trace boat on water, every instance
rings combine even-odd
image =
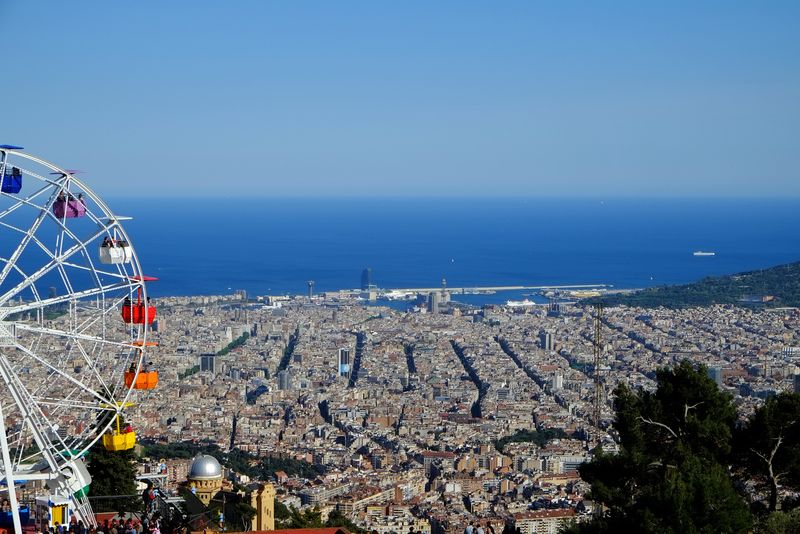
[[[532,301],[528,299],[521,300],[523,301],[518,301],[510,300],[506,302],[506,306],[511,307],[523,307],[536,306],[536,302]]]
[[[692,256],[702,256],[700,257],[707,256],[715,256],[716,252],[706,251],[694,251]]]

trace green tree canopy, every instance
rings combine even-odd
[[[671,533],[712,532],[746,532],[751,524],[751,516],[743,499],[736,493],[726,466],[732,451],[732,439],[736,413],[730,395],[720,391],[702,366],[695,368],[688,361],[671,368],[657,371],[658,386],[656,392],[634,391],[623,385],[615,390],[616,428],[619,433],[620,453],[615,455],[598,454],[594,461],[581,465],[580,475],[592,485],[591,498],[604,506],[604,513],[593,521],[572,527],[574,532],[648,532]]]
[[[136,457],[133,449],[113,452],[105,449],[101,440],[90,450],[87,467],[92,479],[89,494],[91,505],[95,511],[108,511],[119,512],[140,511],[143,505],[136,489]]]
[[[745,428],[736,436],[737,450],[741,464],[751,479],[756,482],[757,487],[766,488],[769,495],[768,511],[776,511],[779,507],[778,494],[780,485],[789,485],[796,489],[800,483],[800,395],[792,393],[783,393],[767,400],[764,405],[754,412]]]

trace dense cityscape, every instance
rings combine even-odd
[[[0,124],[0,534],[800,534],[800,111],[800,2],[531,2],[210,1],[144,2],[76,2],[0,0],[4,78]]]
[[[765,398],[794,389],[800,342],[800,317],[794,308],[770,310],[723,306],[677,310],[616,307],[601,310],[599,381],[594,371],[597,308],[579,305],[505,306],[465,307],[451,302],[447,292],[427,295],[428,305],[406,312],[364,304],[350,292],[286,298],[249,297],[243,292],[219,297],[174,297],[158,299],[157,346],[149,356],[160,373],[160,385],[128,412],[141,440],[166,443],[184,441],[215,443],[222,451],[234,447],[257,456],[277,456],[297,459],[319,468],[317,477],[273,473],[268,479],[276,488],[278,502],[292,508],[318,508],[326,515],[336,509],[361,528],[382,533],[414,531],[455,534],[472,522],[501,531],[508,523],[524,533],[552,532],[595,511],[577,469],[599,450],[618,451],[611,424],[614,418],[611,392],[618,383],[654,391],[656,369],[686,360],[704,365],[719,387],[733,394],[741,418],[747,417]],[[185,482],[191,461],[166,459],[167,491]],[[602,399],[599,427],[593,423],[595,384],[600,382]],[[229,470],[226,483],[251,482],[247,476]],[[534,440],[530,431],[549,432],[548,439]],[[152,469],[146,462],[139,466],[142,474]]]

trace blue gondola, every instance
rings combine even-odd
[[[0,188],[4,193],[16,194],[20,192],[22,185],[22,174],[19,168],[15,167],[11,167],[9,170],[7,167],[2,176],[2,185]]]
[[[9,512],[0,512],[0,527],[13,527],[13,517],[12,512],[8,511]],[[20,506],[19,511],[20,521],[22,525],[27,525],[30,520],[30,510],[28,506]]]

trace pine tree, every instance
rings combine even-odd
[[[657,371],[658,388],[654,393],[642,390],[633,391],[623,385],[615,390],[616,421],[614,425],[620,436],[620,453],[615,455],[599,455],[591,462],[580,466],[581,477],[592,485],[591,497],[604,507],[605,512],[592,521],[571,527],[571,532],[638,532],[642,533],[727,532],[747,532],[753,522],[745,501],[735,490],[727,465],[732,455],[733,430],[736,420],[736,412],[730,395],[721,391],[708,376],[705,366],[694,367],[688,361],[677,366]]]
[[[92,481],[89,493],[90,502],[95,511],[105,511],[124,512],[141,510],[142,504],[136,490],[136,457],[133,449],[115,452],[106,450],[100,440],[90,451],[88,458],[88,469],[92,477]],[[114,497],[112,498],[97,498],[99,497]]]

